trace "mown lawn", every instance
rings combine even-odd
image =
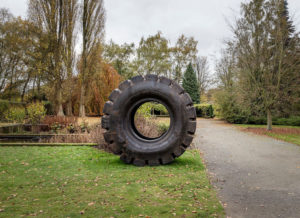
[[[267,131],[266,129],[266,125],[257,125],[241,124],[237,124],[235,125],[239,127],[243,129],[242,130],[254,133],[268,136],[281,140],[299,145],[300,145],[300,127],[298,126],[273,126],[273,127],[272,131]]]
[[[0,147],[0,217],[30,216],[51,217],[152,217],[220,217],[224,216],[223,208],[219,202],[214,191],[208,181],[203,164],[197,151],[188,151],[171,165],[156,167],[148,167],[140,168],[123,164],[118,157],[90,147]]]

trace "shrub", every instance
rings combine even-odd
[[[84,122],[81,122],[80,127],[80,131],[83,133],[87,133],[85,132],[89,133],[90,132],[90,128],[87,122],[86,121],[82,121]]]
[[[212,105],[210,104],[198,104],[194,105],[194,106],[196,110],[197,117],[213,118],[214,116],[214,110]]]
[[[8,101],[0,100],[0,120],[4,119],[5,117],[5,113],[8,109],[9,107],[9,105]]]
[[[165,106],[161,104],[157,103],[151,103],[153,104],[152,106],[154,115],[169,115],[169,113]]]
[[[68,132],[72,134],[76,132],[76,125],[70,124],[66,127],[68,131]]]
[[[55,113],[53,107],[52,103],[49,101],[44,101],[43,104],[44,102],[44,106],[46,110],[46,114],[49,115],[53,115]]]
[[[281,118],[275,117],[272,119],[272,123],[275,125],[294,126],[300,126],[300,117],[298,116],[292,116],[294,117],[285,118]],[[246,123],[248,124],[265,125],[267,124],[267,120],[266,116],[262,117],[259,117],[251,116]]]
[[[77,121],[77,117],[71,117],[53,116],[45,116],[42,122],[42,124],[48,125],[51,130],[56,133],[60,130],[67,128],[68,132],[71,133],[75,133],[78,128]]]
[[[168,130],[170,126],[169,124],[165,123],[159,123],[157,128],[158,128],[159,135],[161,135],[168,131]]]
[[[267,118],[265,117],[260,117],[250,116],[248,119],[247,124],[250,124],[263,125],[267,123]]]
[[[7,110],[13,109],[16,114],[17,110],[20,114],[20,117],[22,113],[23,115],[24,107],[25,103],[21,102],[13,101],[4,100],[0,100],[0,120],[3,121],[9,121],[6,118],[7,115],[10,116],[9,113],[11,114],[12,113]],[[21,120],[19,118],[15,117],[16,119],[16,121],[14,120],[10,120],[9,122],[23,122],[24,118]],[[14,116],[13,114],[12,116]]]
[[[136,128],[140,134],[141,134],[147,137],[151,138],[155,138],[160,136],[162,134],[160,134],[158,126],[156,122],[152,122],[154,121],[151,119],[145,118],[144,116],[140,115],[134,117],[135,121],[134,121]]]
[[[46,116],[46,111],[43,104],[39,102],[38,102],[30,104],[27,108],[28,116],[28,123],[33,124],[38,124],[40,123],[43,118],[44,120],[45,114]]]
[[[149,118],[153,115],[167,115],[169,114],[168,111],[164,105],[158,103],[152,102],[147,102],[140,106],[137,112],[138,115],[141,115],[147,118]]]
[[[14,108],[10,108],[10,109],[5,111],[4,115],[5,119],[9,122],[18,123],[23,123],[25,119],[26,115],[25,110],[24,108],[12,107]]]
[[[285,118],[276,118],[273,120],[273,124],[275,125],[279,125],[294,126],[300,126],[300,117],[298,116],[291,116],[293,117]]]
[[[247,123],[249,117],[249,113],[248,109],[241,107],[241,103],[240,105],[237,100],[233,90],[229,91],[221,91],[216,94],[216,98],[219,108],[220,112],[220,116],[228,122],[231,123],[235,123],[240,124]]]

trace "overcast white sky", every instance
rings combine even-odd
[[[209,56],[211,61],[219,52],[223,39],[231,36],[229,28],[227,24],[226,19],[230,21],[234,20],[234,16],[238,15],[240,7],[240,3],[246,0],[153,0],[105,0],[105,7],[107,12],[106,33],[106,40],[112,40],[118,43],[133,42],[137,44],[142,36],[146,37],[154,34],[158,31],[162,31],[163,35],[173,43],[183,33],[187,36],[192,36],[199,41],[198,47],[199,51],[199,55]],[[12,13],[16,16],[20,16],[25,17],[27,8],[27,0],[0,0],[0,7],[4,7],[9,8]],[[290,14],[294,19],[297,30],[300,31],[300,0],[288,0],[289,4]]]

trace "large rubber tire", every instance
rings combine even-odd
[[[120,84],[118,89],[114,90],[109,97],[109,101],[105,103],[103,111],[104,115],[102,118],[102,128],[107,130],[104,134],[105,141],[109,144],[110,150],[115,154],[120,155],[120,159],[129,164],[133,164],[138,166],[167,164],[173,161],[177,157],[181,156],[190,145],[192,141],[196,128],[196,112],[190,97],[179,84],[165,77],[159,77],[155,75],[146,75],[145,77],[141,76],[137,76]],[[137,109],[144,103],[149,101],[153,101],[161,103],[168,109],[170,116],[170,127],[168,131],[158,138],[152,139],[146,137],[140,134],[136,129],[134,123],[134,116]]]

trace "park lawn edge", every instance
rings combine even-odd
[[[272,132],[267,132],[264,134],[259,134],[249,131],[254,134],[259,135],[265,136],[273,138],[277,140],[283,141],[294,144],[300,146],[300,135],[296,134],[279,134]],[[247,130],[249,128],[266,128],[266,125],[262,125],[240,124],[234,124],[234,126],[243,131]],[[273,128],[287,128],[296,129],[300,128],[299,126],[287,126],[273,125]]]
[[[0,216],[9,217],[13,215],[18,216],[31,216],[50,217],[61,216],[78,217],[82,216],[93,217],[148,217],[181,217],[185,215],[189,217],[224,217],[224,210],[210,181],[198,150],[189,150],[181,157],[175,160],[173,164],[155,167],[138,167],[124,164],[117,156],[89,147],[0,147],[0,190],[1,194],[0,199]]]
[[[95,143],[13,143],[7,142],[9,143],[1,143],[0,141],[0,147],[3,146],[47,146],[51,147],[60,146],[96,146],[99,144]]]

